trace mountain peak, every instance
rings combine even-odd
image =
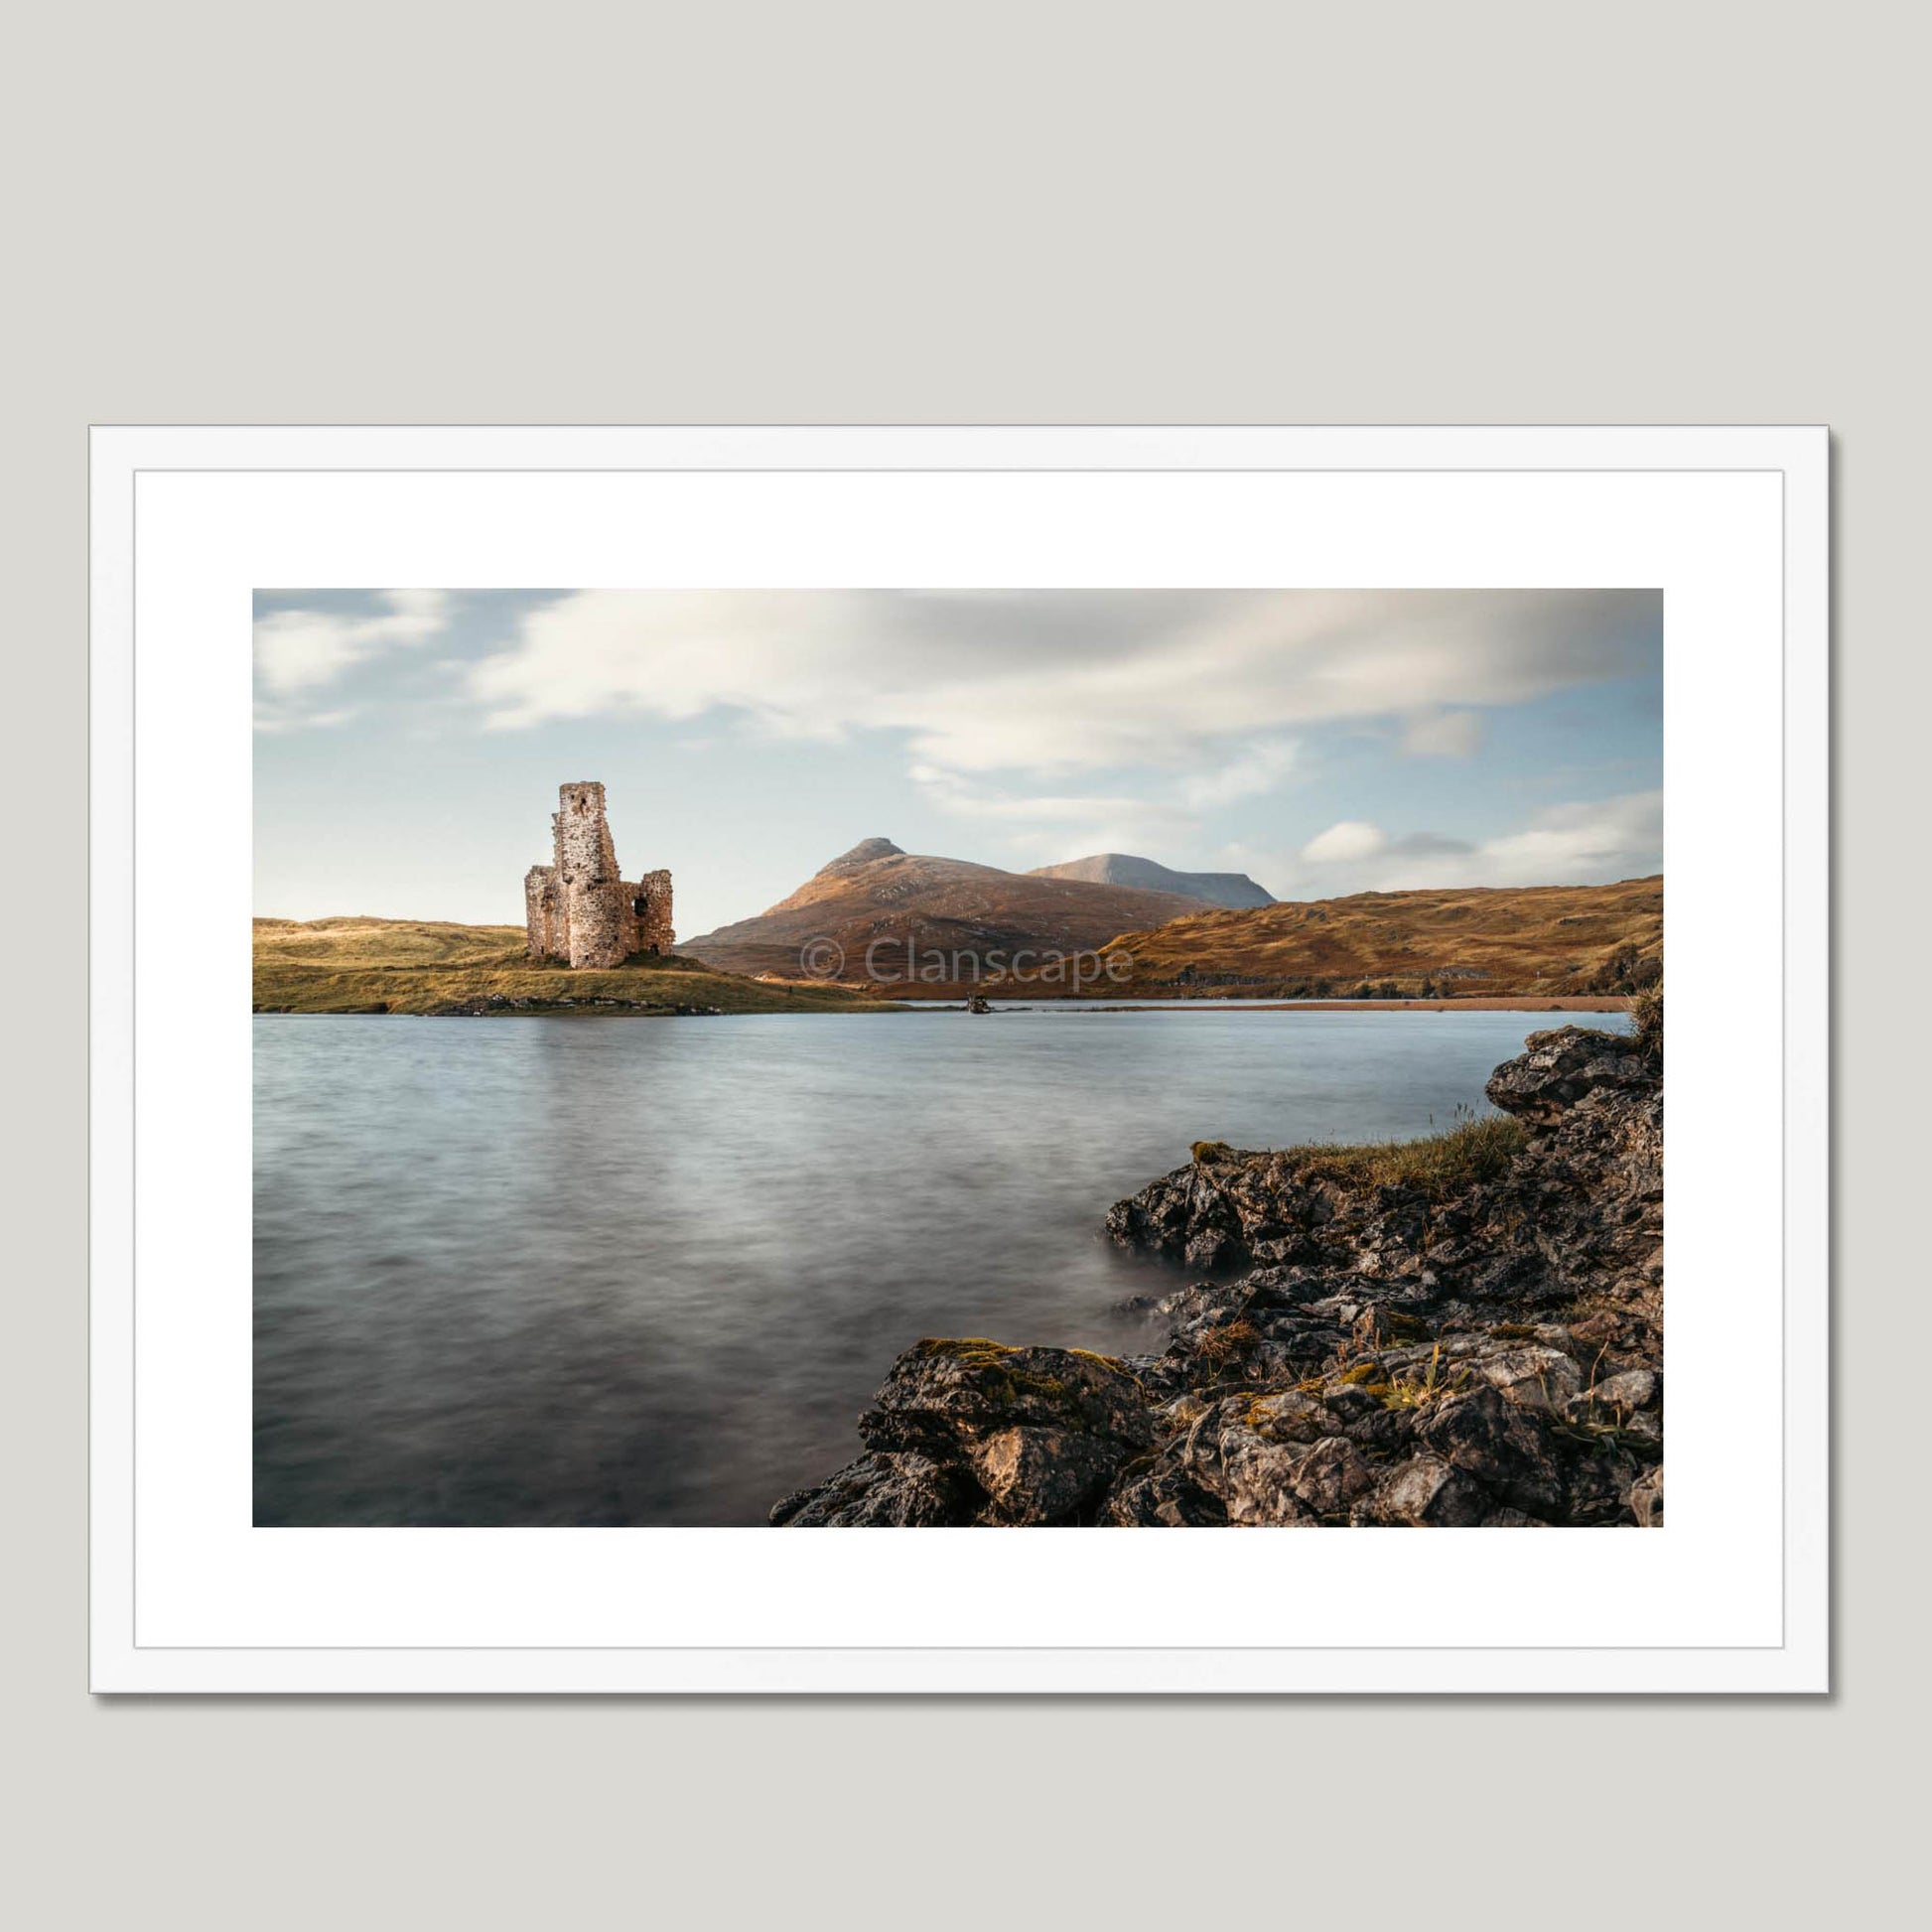
[[[905,856],[901,848],[887,837],[873,837],[862,841],[829,863],[822,871],[826,872],[856,866],[891,857]]]
[[[1211,904],[1231,908],[1252,908],[1274,903],[1273,897],[1245,874],[1179,872],[1140,856],[1117,853],[1105,853],[1053,866],[1038,868],[1030,876],[1165,892],[1196,897]]]

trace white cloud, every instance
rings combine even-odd
[[[860,729],[904,733],[920,762],[958,772],[1097,770],[1131,764],[1196,770],[1233,746],[1333,722],[1382,718],[1435,719],[1416,728],[1453,745],[1472,727],[1446,722],[1473,706],[1515,703],[1593,680],[1654,669],[1660,649],[1660,601],[1654,593],[1614,591],[1266,592],[1145,590],[1052,592],[580,592],[524,615],[512,646],[474,667],[469,690],[499,730],[623,710],[680,721],[726,706],[773,737],[837,739]]]
[[[1648,791],[1598,801],[1569,802],[1544,809],[1519,830],[1476,843],[1422,831],[1392,839],[1376,825],[1349,820],[1328,828],[1294,854],[1272,855],[1243,848],[1227,848],[1229,864],[1237,861],[1281,897],[1330,897],[1365,891],[1395,891],[1434,887],[1487,887],[1597,884],[1653,874],[1662,870],[1662,792]]]
[[[1299,748],[1293,740],[1266,740],[1230,756],[1210,767],[1183,779],[1178,786],[1179,797],[1190,807],[1204,812],[1276,790],[1295,764]]]
[[[1156,780],[1145,795],[1061,792],[1030,794],[991,788],[983,779],[928,762],[913,763],[908,773],[931,804],[953,816],[1011,827],[1003,836],[1007,852],[1042,862],[1058,862],[1102,851],[1184,856],[1198,841],[1204,814],[1263,794],[1278,787],[1294,763],[1297,748],[1292,740],[1266,740],[1171,781]]]
[[[1485,877],[1476,883],[1502,885],[1589,883],[1646,875],[1662,869],[1662,791],[1651,791],[1590,803],[1569,803],[1545,810],[1528,829],[1481,845],[1476,853]]]
[[[1410,721],[1403,739],[1403,751],[1412,756],[1468,758],[1479,748],[1482,737],[1482,720],[1477,713],[1445,711],[1419,715]]]
[[[1343,821],[1331,826],[1303,846],[1301,857],[1305,860],[1317,865],[1364,860],[1382,852],[1388,843],[1386,834],[1376,825],[1361,821]]]
[[[934,765],[913,765],[910,775],[930,804],[952,816],[992,826],[1008,856],[1034,863],[1057,863],[1103,850],[1141,854],[1183,850],[1198,831],[1198,820],[1160,798],[1097,794],[1023,794],[997,790]]]
[[[387,608],[362,616],[328,610],[296,609],[271,612],[253,625],[258,730],[277,732],[296,726],[341,723],[348,714],[343,711],[309,712],[303,708],[310,696],[340,679],[355,665],[391,646],[421,644],[442,634],[451,602],[447,593],[433,590],[392,590],[379,593]]]

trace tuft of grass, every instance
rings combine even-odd
[[[1664,1022],[1664,997],[1662,981],[1643,988],[1630,997],[1627,1009],[1634,1032],[1639,1038],[1648,1041],[1661,1041]]]
[[[1259,1333],[1252,1323],[1244,1318],[1237,1319],[1207,1331],[1194,1345],[1193,1352],[1196,1358],[1212,1367],[1223,1366],[1235,1360],[1260,1340]]]
[[[1462,1118],[1447,1131],[1413,1140],[1351,1145],[1315,1144],[1288,1151],[1308,1175],[1354,1187],[1386,1185],[1417,1189],[1433,1202],[1449,1198],[1476,1183],[1500,1178],[1527,1141],[1527,1128],[1514,1118],[1500,1113]]]
[[[1440,1341],[1432,1351],[1430,1360],[1422,1374],[1398,1375],[1376,1391],[1385,1408],[1392,1410],[1410,1410],[1423,1408],[1462,1389],[1470,1379],[1467,1368],[1457,1367],[1447,1373],[1443,1367]]]

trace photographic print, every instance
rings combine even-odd
[[[253,603],[253,1523],[258,1527],[1657,1528],[1663,1524],[1663,592],[1653,589],[528,590],[257,588]]]

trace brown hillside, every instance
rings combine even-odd
[[[680,950],[731,972],[797,976],[801,950],[814,940],[829,940],[842,951],[844,966],[833,976],[852,984],[867,982],[866,951],[878,940],[874,966],[889,976],[902,969],[907,941],[925,953],[987,955],[997,953],[1092,950],[1125,928],[1149,926],[1203,909],[1203,899],[1171,893],[1012,873],[963,861],[905,853],[888,840],[871,838],[831,863],[765,913],[681,942]]]
[[[1375,993],[1431,991],[1454,997],[1632,991],[1661,973],[1663,882],[1660,876],[1605,886],[1436,890],[1361,894],[1329,900],[1283,902],[1254,909],[1209,911],[1115,935],[1110,950],[1133,956],[1132,976],[1102,990],[1145,997],[1192,990],[1278,994],[1288,997],[1349,997],[1366,983]]]

